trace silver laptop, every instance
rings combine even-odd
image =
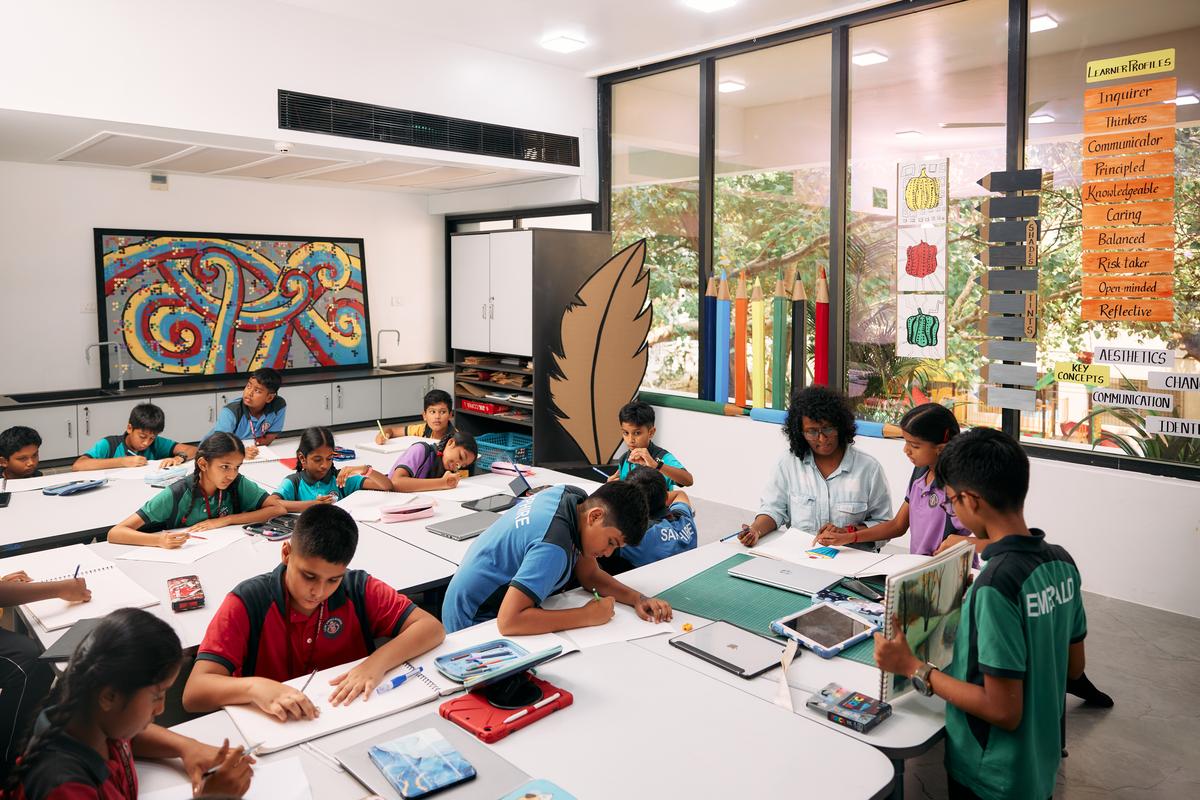
[[[496,521],[502,518],[500,514],[489,511],[479,511],[468,515],[436,522],[426,526],[426,530],[431,532],[457,541],[461,541],[476,537],[482,533]]]
[[[754,557],[728,570],[730,576],[763,584],[805,595],[811,596],[838,583],[842,576],[825,571],[764,557]]]
[[[744,678],[754,678],[779,665],[784,647],[780,641],[766,638],[724,621],[717,621],[670,639],[669,644]]]

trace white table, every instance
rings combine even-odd
[[[104,486],[78,495],[65,497],[44,495],[40,490],[13,492],[8,507],[0,510],[0,551],[5,555],[14,555],[18,552],[59,546],[88,540],[98,535],[103,539],[110,527],[132,514],[160,490],[139,480],[111,480]],[[63,473],[59,482],[63,483],[85,477],[88,473]]]
[[[801,785],[806,795],[854,798],[885,797],[893,781],[892,765],[879,751],[797,716],[628,643],[619,643],[572,654],[538,669],[539,677],[573,693],[574,704],[490,746],[494,752],[531,776],[552,780],[582,800],[610,800],[617,797],[773,797],[792,793]],[[316,798],[360,798],[369,794],[346,773],[338,771],[307,748],[301,746],[263,757],[265,761],[299,755]],[[318,750],[331,754],[438,710],[435,702],[315,741]],[[176,727],[178,731],[216,745],[225,737],[239,744],[242,740],[226,713],[217,712]],[[138,763],[139,783],[148,792],[178,781],[181,773],[174,765]]]

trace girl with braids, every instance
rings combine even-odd
[[[478,457],[478,447],[474,436],[462,430],[457,430],[438,441],[436,445],[426,442],[417,442],[401,454],[389,472],[391,484],[394,490],[400,492],[413,492],[450,489],[457,487],[460,470],[468,470]]]
[[[196,794],[221,793],[241,797],[250,786],[253,759],[243,755],[243,748],[230,748],[227,739],[219,749],[153,724],[154,718],[163,711],[165,694],[177,678],[182,660],[181,642],[169,624],[140,609],[125,608],[111,613],[97,626],[74,653],[10,778],[8,796],[16,800],[134,800],[139,792],[133,758],[180,759]],[[206,778],[203,774],[212,767],[218,768]]]
[[[204,439],[197,450],[194,473],[164,489],[135,513],[113,527],[108,534],[108,541],[117,544],[156,546],[171,549],[181,547],[193,533],[228,526],[261,522],[286,513],[278,498],[270,496],[254,482],[238,473],[245,456],[245,448],[241,441],[228,432],[216,432]]]
[[[350,466],[337,470],[333,462],[334,446],[333,434],[326,427],[309,427],[303,432],[297,447],[297,463],[295,472],[287,476],[272,494],[272,498],[278,498],[287,512],[301,512],[316,504],[332,503],[362,488],[392,492],[392,486],[387,477],[366,465]]]

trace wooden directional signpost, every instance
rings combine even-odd
[[[985,219],[978,229],[986,248],[976,257],[988,268],[977,280],[984,290],[982,305],[985,312],[982,331],[989,338],[982,346],[983,355],[994,361],[982,367],[981,376],[986,385],[981,390],[980,402],[986,406],[1033,412],[1035,408],[1036,359],[1039,219],[1040,199],[1037,195],[1016,193],[1041,191],[1042,172],[1039,168],[989,173],[977,182],[988,191],[1011,193],[1005,197],[987,198],[979,207]]]

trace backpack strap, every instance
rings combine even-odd
[[[123,444],[125,437],[124,435],[113,435],[104,437],[104,440],[108,446],[109,458],[116,458],[117,449]]]
[[[301,484],[300,479],[300,473],[298,471],[287,474],[283,482],[292,484],[293,490],[293,494],[296,500],[300,500],[300,488]]]
[[[142,531],[148,533],[160,532],[174,527],[185,493],[190,497],[194,496],[195,483],[194,476],[188,476],[172,483],[168,488],[171,494],[172,504],[170,515],[164,523],[153,523],[143,526]]]
[[[236,431],[245,414],[243,402],[239,399],[226,405],[226,409],[232,412],[234,419],[234,431],[232,432],[236,437]]]
[[[249,624],[245,657],[242,664],[241,672],[244,677],[254,676],[263,625],[272,604],[279,602],[282,591],[282,578],[285,565],[280,563],[272,572],[256,576],[241,582],[231,592],[242,601],[246,610]],[[286,609],[280,608],[280,613],[284,614]]]
[[[348,598],[354,605],[355,613],[366,651],[369,655],[376,650],[375,638],[372,634],[365,595],[366,586],[369,578],[368,573],[362,570],[348,570],[343,579],[338,589],[330,599],[329,603],[331,609],[339,608]]]

